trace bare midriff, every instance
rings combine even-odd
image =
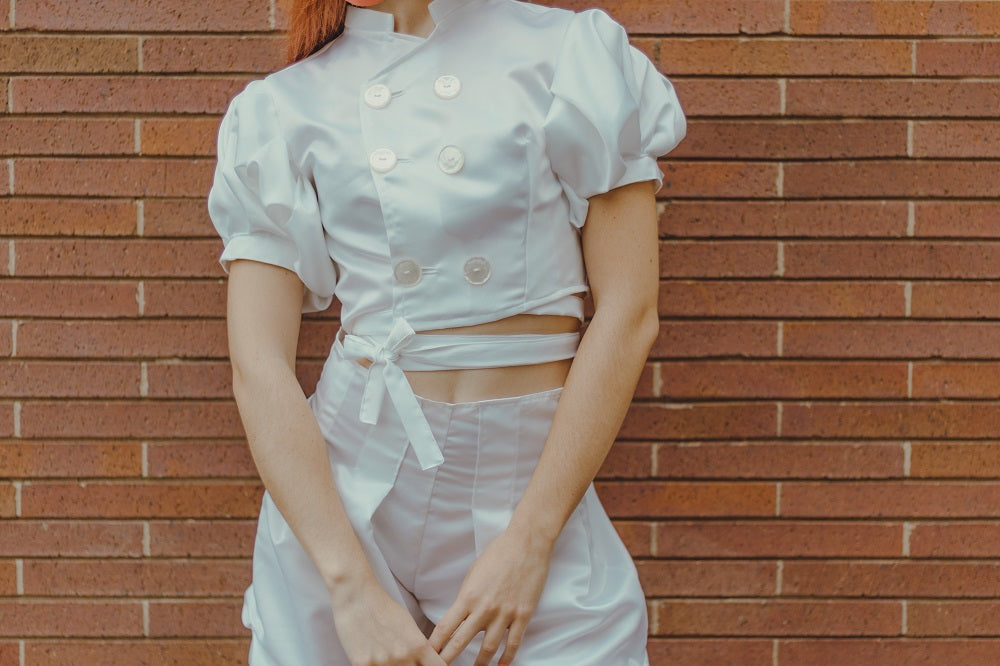
[[[573,358],[542,363],[488,368],[472,368],[437,370],[410,370],[404,371],[415,394],[435,401],[452,403],[474,401],[536,393],[563,386]],[[476,334],[561,333],[578,331],[580,327],[580,321],[573,316],[518,314],[498,320],[470,326],[422,330],[420,334]],[[366,359],[356,361],[367,368],[372,363]]]

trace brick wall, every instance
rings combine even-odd
[[[690,120],[688,138],[666,163],[662,205],[662,331],[618,443],[599,478],[599,493],[637,561],[650,601],[652,662],[718,665],[995,663],[1000,644],[1000,334],[1000,170],[1000,3],[968,1],[844,0],[608,0],[603,5],[676,83]],[[0,0],[0,246],[8,262],[0,294],[0,664],[240,664],[248,640],[238,618],[261,487],[245,447],[226,360],[225,287],[216,259],[221,246],[205,212],[218,118],[233,93],[281,64],[283,14],[268,1]],[[302,386],[312,388],[337,323],[335,310],[305,317],[299,348]]]

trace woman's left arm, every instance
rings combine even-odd
[[[658,218],[652,180],[627,185],[590,198],[587,219],[582,230],[583,253],[595,310],[568,374],[540,460],[506,530],[487,547],[467,573],[456,600],[432,633],[430,641],[449,664],[480,631],[487,630],[476,666],[485,666],[497,651],[504,634],[510,628],[500,664],[511,662],[544,586],[555,541],[601,467],[621,427],[645,363],[659,330],[657,303],[659,283]]]

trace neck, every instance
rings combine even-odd
[[[394,28],[396,32],[426,37],[434,27],[434,23],[428,11],[429,0],[384,0],[376,6],[371,8],[393,14],[395,24]]]

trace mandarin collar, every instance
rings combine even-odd
[[[391,32],[395,30],[395,18],[390,12],[355,6],[348,3],[345,21],[345,26],[349,28]],[[440,24],[445,17],[453,11],[464,5],[473,3],[477,0],[431,0],[428,6],[428,10],[435,24]]]

